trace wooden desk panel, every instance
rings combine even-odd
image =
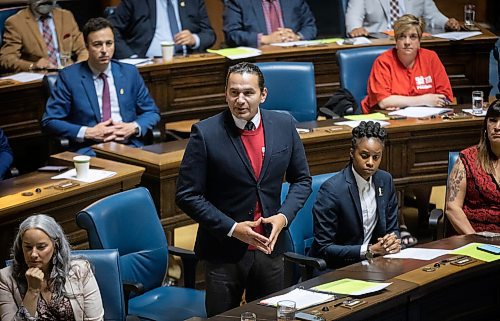
[[[75,218],[76,213],[88,205],[106,196],[135,187],[140,183],[144,168],[103,159],[92,158],[91,167],[117,172],[115,176],[93,183],[85,183],[79,182],[79,186],[65,190],[57,190],[52,187],[62,181],[49,179],[58,173],[50,173],[34,172],[0,182],[0,260],[8,259],[8,254],[18,227],[21,221],[33,214],[40,213],[51,215],[60,223],[69,239],[70,243],[76,248],[86,247],[87,237],[85,232],[76,225]],[[66,152],[52,156],[50,163],[56,165],[64,165],[72,168],[72,157],[77,154]],[[23,196],[22,192],[29,192],[33,195]]]

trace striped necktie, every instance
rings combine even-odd
[[[394,24],[399,17],[400,17],[399,2],[398,0],[391,0],[390,3],[390,24],[391,28],[394,28]]]
[[[44,41],[46,45],[48,57],[49,62],[54,66],[55,66],[59,65],[57,63],[56,50],[54,46],[53,39],[53,35],[51,29],[50,30],[48,19],[52,19],[49,15],[40,17],[40,19],[42,23],[42,34]]]

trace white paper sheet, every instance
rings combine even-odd
[[[271,43],[270,45],[274,46],[285,47],[292,47],[311,46],[321,44],[316,40],[303,40],[301,41],[287,42],[283,42]]]
[[[334,300],[336,296],[329,294],[319,293],[297,288],[285,294],[265,299],[258,303],[271,306],[276,306],[278,301],[286,300],[290,300],[296,302],[296,309],[299,310],[312,306],[320,304],[329,301]]]
[[[471,109],[462,109],[463,112],[474,115],[475,116],[482,117],[486,116],[486,113],[488,111],[483,109],[482,113],[478,115],[473,113],[473,110]]]
[[[449,108],[429,107],[407,107],[405,108],[390,112],[389,115],[394,115],[405,116],[411,118],[415,118],[428,117],[442,114],[453,111]]]
[[[86,178],[80,179],[79,180],[76,176],[76,169],[72,169],[68,171],[58,175],[52,177],[51,179],[70,179],[88,183],[94,182],[117,175],[116,174],[116,172],[101,170],[93,169],[89,169],[89,174]]]
[[[44,74],[38,73],[25,72],[22,72],[3,77],[0,79],[9,79],[24,83],[27,82],[33,81],[40,80],[43,78]]]
[[[384,258],[399,259],[407,259],[428,260],[432,260],[440,256],[444,255],[449,254],[450,250],[435,249],[417,248],[408,248],[403,250],[398,253],[385,255]]]
[[[358,45],[371,44],[372,42],[372,41],[365,37],[354,37],[356,38],[352,38],[348,39],[353,41],[353,43],[351,44],[348,45]],[[344,44],[346,41],[346,39],[344,39],[337,41],[338,46],[339,45],[344,45]]]
[[[142,65],[151,64],[153,63],[152,58],[124,58],[126,59],[121,59],[119,60],[120,62],[135,65]]]
[[[359,126],[359,124],[363,121],[370,121],[368,120],[353,120],[349,121],[346,121],[336,122],[335,125],[344,125],[348,126],[352,128]],[[371,120],[378,123],[383,127],[390,125],[390,123],[386,121],[377,120]]]
[[[434,37],[447,39],[452,40],[460,40],[482,34],[480,31],[465,32],[461,32],[457,31],[458,32],[448,32],[435,34],[431,35]]]

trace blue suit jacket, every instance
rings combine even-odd
[[[262,0],[229,0],[226,5],[224,16],[224,24],[223,28],[225,36],[225,41],[228,46],[243,46],[258,47],[257,40],[259,32],[267,36],[267,29],[262,4]],[[280,4],[282,12],[284,26],[291,29],[296,33],[300,33],[304,40],[310,40],[316,38],[317,30],[314,17],[305,0],[281,0]]]
[[[2,179],[7,171],[8,171],[13,161],[13,156],[12,151],[9,145],[8,140],[4,133],[2,129],[0,129],[0,179]]]
[[[360,261],[360,249],[364,239],[363,223],[360,199],[356,181],[350,163],[348,166],[324,183],[319,190],[313,210],[314,232],[315,237],[311,249],[311,255],[325,259],[329,268],[341,267]],[[393,181],[390,174],[379,169],[372,177],[376,192],[377,214],[377,222],[372,235],[371,244],[376,243],[378,237],[382,237],[387,234],[393,232],[399,237],[397,217],[398,209],[398,203]]]
[[[109,18],[113,25],[115,30],[115,58],[120,59],[129,57],[136,54],[140,57],[145,57],[154,35],[156,27],[156,0],[122,0],[114,12]],[[183,29],[187,29],[193,33],[198,35],[200,39],[200,46],[196,51],[204,51],[211,46],[215,41],[215,34],[210,24],[206,10],[204,0],[179,0],[179,16],[181,23]]]
[[[94,126],[101,122],[101,116],[92,73],[86,61],[66,67],[60,72],[51,96],[47,102],[46,109],[41,122],[42,128],[46,131],[57,136],[68,138],[72,144],[71,148],[82,153],[87,153],[91,151],[89,147],[97,142],[91,141],[86,141],[82,143],[77,143],[76,138],[81,126]],[[137,122],[141,129],[141,135],[145,135],[160,119],[158,109],[150,95],[139,72],[135,66],[118,62],[112,60],[111,65],[121,115],[123,122]],[[136,146],[142,146],[143,142],[134,136],[130,138],[130,143]]]
[[[248,245],[227,235],[235,222],[252,221],[255,206],[258,196],[261,202],[264,218],[283,212],[290,225],[298,210],[303,206],[311,191],[311,179],[303,146],[296,130],[291,116],[261,109],[262,123],[264,127],[266,148],[260,178],[256,178],[240,137],[240,133],[229,111],[224,112],[195,124],[181,164],[177,184],[176,202],[181,209],[200,224],[195,245],[195,251],[199,257],[215,263],[236,262],[244,255]],[[280,196],[283,177],[291,184],[287,199],[281,205]],[[284,233],[282,231],[272,254],[281,254],[286,248]],[[265,227],[266,233],[270,233],[270,228]]]

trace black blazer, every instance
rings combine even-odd
[[[363,223],[360,199],[356,181],[350,164],[324,183],[319,190],[313,209],[314,239],[310,252],[312,256],[324,258],[329,268],[335,268],[351,264],[360,261],[360,249],[364,239]],[[378,219],[372,235],[371,243],[376,243],[378,238],[393,231],[400,238],[397,219],[398,203],[393,181],[390,173],[378,169],[372,177],[375,188]]]
[[[118,59],[127,58],[135,54],[144,58],[153,38],[156,27],[156,0],[122,0],[109,19],[112,23],[115,29],[115,52],[114,57]],[[215,34],[210,24],[206,10],[204,0],[179,0],[179,15],[183,29],[187,29],[199,36],[200,40],[200,46],[197,51],[204,51],[212,45],[215,41]]]
[[[263,217],[268,217],[282,212],[291,223],[299,209],[303,206],[311,191],[311,180],[303,146],[295,128],[292,118],[288,115],[261,109],[262,123],[264,127],[266,148],[260,177],[256,179],[240,137],[240,133],[228,110],[193,125],[190,138],[180,168],[177,184],[176,203],[183,211],[200,224],[195,245],[195,251],[200,258],[216,263],[237,262],[244,254],[248,245],[227,235],[235,222],[253,220],[253,213],[258,195],[262,205]],[[281,205],[280,196],[283,177],[291,184],[287,199]],[[282,231],[272,254],[281,254],[285,249],[285,238]],[[270,228],[265,231],[270,233]]]

